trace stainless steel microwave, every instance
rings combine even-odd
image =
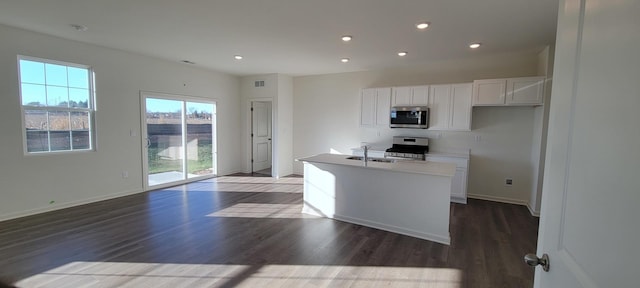
[[[429,119],[429,108],[425,106],[397,106],[391,108],[390,115],[390,128],[411,128],[428,129]]]

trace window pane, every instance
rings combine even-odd
[[[78,130],[89,131],[90,124],[89,117],[89,113],[87,112],[71,112],[71,130]]]
[[[25,127],[27,131],[32,130],[48,130],[48,119],[46,111],[36,110],[24,110],[25,123]]]
[[[69,106],[72,107],[89,108],[88,104],[89,102],[89,90],[87,89],[69,88]]]
[[[68,86],[71,87],[87,89],[89,88],[89,77],[88,70],[83,68],[67,67],[68,71]]]
[[[20,60],[20,78],[22,83],[45,84],[45,76],[44,63],[37,62],[25,60]]]
[[[51,86],[47,86],[46,88],[47,92],[47,106],[51,106],[68,107],[68,88],[64,87]]]
[[[67,78],[67,71],[66,66],[51,64],[45,64],[46,78],[46,85],[66,86],[68,85]]]
[[[71,150],[70,133],[70,131],[50,131],[50,141],[51,151],[56,151]]]
[[[213,154],[212,135],[213,129],[212,124],[213,104],[188,102],[186,103],[187,111],[187,149],[188,177],[190,178],[202,175],[209,175],[214,173],[213,168]]]
[[[21,84],[22,101],[22,105],[39,106],[46,106],[46,94],[44,85],[30,84]]]
[[[26,131],[27,141],[27,152],[35,152],[48,151],[49,144],[48,135],[48,131]]]
[[[49,127],[50,131],[70,131],[69,115],[70,117],[69,112],[63,111],[49,111]]]
[[[85,149],[90,149],[90,136],[89,131],[71,131],[72,139],[72,149],[74,150]]]

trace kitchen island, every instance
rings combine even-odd
[[[350,159],[354,156],[331,154],[322,154],[298,159],[304,163],[304,200],[303,213],[321,216],[411,236],[445,244],[450,244],[449,228],[450,196],[452,179],[456,170],[456,164],[425,161],[399,160],[391,160],[394,162],[378,162],[390,160],[368,161]]]

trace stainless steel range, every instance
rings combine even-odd
[[[385,157],[407,158],[410,159],[425,160],[426,156],[426,153],[428,153],[428,138],[419,137],[394,136],[393,140],[393,144],[391,148],[387,149],[385,153]]]

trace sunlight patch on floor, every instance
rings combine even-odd
[[[210,217],[226,217],[249,218],[317,218],[319,217],[301,213],[302,205],[298,204],[278,204],[256,203],[239,203],[237,204],[220,210],[208,215]]]
[[[227,176],[200,181],[195,183],[187,184],[188,190],[213,190],[221,192],[267,192],[290,193],[303,193],[303,178],[283,178],[277,179],[266,177],[249,177]]]
[[[462,272],[456,269],[440,268],[351,266],[329,265],[245,265],[199,264],[100,262],[74,262],[33,276],[16,283],[20,287],[189,287],[329,287],[420,287],[461,288]]]
[[[241,183],[264,184],[298,184],[302,185],[304,178],[300,177],[292,178],[279,178],[279,179],[268,177],[255,177],[233,176],[223,176],[207,180],[211,182],[224,183]]]

